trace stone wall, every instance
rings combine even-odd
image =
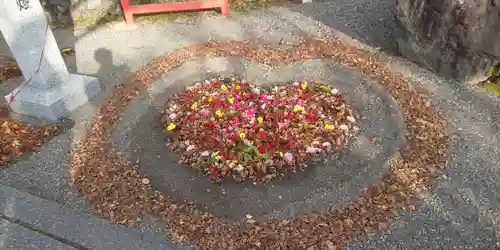
[[[395,13],[400,25],[396,35],[400,51],[402,55],[426,68],[446,77],[454,78],[460,81],[474,80],[483,76],[487,70],[500,62],[500,0],[397,0],[397,5]]]

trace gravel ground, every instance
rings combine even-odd
[[[499,247],[498,227],[500,215],[498,203],[500,187],[498,183],[500,155],[498,131],[499,105],[494,97],[465,85],[441,79],[403,60],[381,54],[398,71],[417,81],[416,85],[427,91],[434,104],[445,112],[449,121],[449,132],[453,135],[452,156],[442,176],[423,198],[423,205],[420,211],[404,214],[399,220],[394,222],[389,232],[350,244],[347,249],[415,249],[419,248],[436,249],[494,249]],[[98,75],[105,86],[114,85],[127,72],[136,69],[159,54],[170,51],[176,48],[213,39],[258,39],[273,43],[295,42],[301,36],[307,35],[317,37],[325,33],[331,33],[344,37],[339,31],[390,53],[394,52],[395,45],[390,35],[394,24],[391,11],[394,1],[343,0],[297,6],[289,9],[275,8],[228,19],[217,17],[183,20],[168,24],[140,25],[135,29],[117,25],[107,26],[89,33],[77,31],[75,35],[76,60],[75,71],[86,74]],[[72,141],[84,135],[84,129],[99,104],[97,100],[75,113],[74,118],[78,125],[70,132],[56,138],[38,153],[0,172],[0,182],[84,211],[89,209],[68,185],[69,151]],[[94,56],[96,52],[108,59],[96,63]]]

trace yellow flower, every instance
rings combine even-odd
[[[239,136],[241,139],[245,139],[246,135],[245,133],[241,131],[239,134]]]
[[[234,103],[235,98],[233,97],[229,97],[228,100],[229,103],[232,104]]]
[[[238,83],[235,87],[236,90],[240,90],[241,87]]]
[[[284,153],[283,152],[279,152],[280,157],[283,157],[284,155]]]
[[[304,111],[304,107],[297,105],[295,105],[293,111],[293,112]]]
[[[229,165],[229,166],[231,169],[235,167],[237,163],[236,159],[235,161],[234,159]]]
[[[216,157],[216,155],[217,157],[219,152],[217,150],[215,153],[214,151],[211,155],[212,158]]]
[[[337,116],[343,116],[345,114],[345,110],[343,109],[341,109],[337,114]]]
[[[263,118],[262,117],[259,117],[258,116],[257,121],[260,125],[263,121]]]
[[[221,110],[217,110],[216,113],[216,114],[218,117],[222,117],[224,114]]]
[[[304,81],[300,86],[303,90],[307,88],[308,84],[307,81]]]
[[[211,95],[208,99],[209,104],[210,103],[213,102],[213,98]]]
[[[324,127],[325,129],[332,130],[335,128],[334,125],[329,124],[325,124]]]
[[[191,106],[192,111],[193,110],[196,110],[198,106],[198,104],[197,103],[193,103]]]
[[[174,129],[175,129],[176,125],[175,127],[175,124],[171,123],[167,126],[167,130],[170,131]]]
[[[227,86],[223,84],[222,83],[221,88],[223,91],[227,91]]]

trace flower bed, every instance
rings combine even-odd
[[[197,83],[188,88],[185,92],[169,101],[162,117],[165,129],[170,135],[171,140],[166,145],[181,156],[179,163],[187,164],[218,180],[230,175],[239,182],[248,179],[254,181],[266,181],[282,177],[285,172],[296,172],[303,163],[313,155],[324,154],[341,149],[350,137],[358,131],[356,114],[346,105],[341,93],[336,89],[324,84],[310,83],[306,81],[271,87],[260,87],[254,86],[241,77],[219,77]]]

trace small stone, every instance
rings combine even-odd
[[[246,216],[247,219],[251,219],[254,217],[252,215],[248,214]]]
[[[147,185],[150,183],[150,180],[146,178],[144,178],[140,181],[144,184]]]

